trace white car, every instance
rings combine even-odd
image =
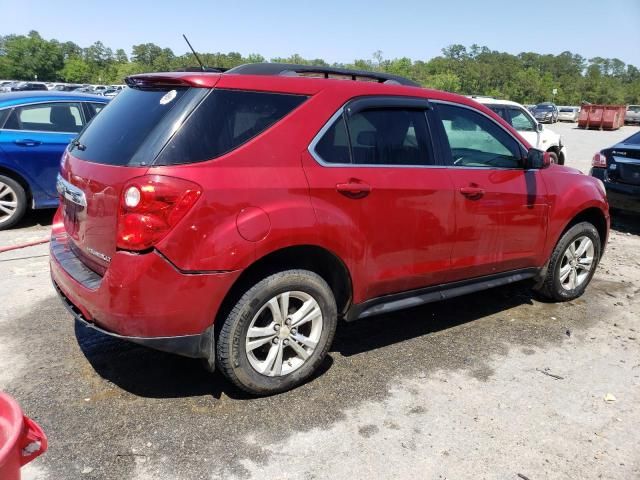
[[[486,97],[478,97],[472,96],[473,99],[489,108],[498,114],[529,142],[531,146],[550,153],[553,162],[561,165],[565,164],[567,157],[567,147],[563,145],[561,136],[535,120],[531,113],[522,105],[512,101],[506,100],[502,100]]]
[[[576,106],[559,106],[558,108],[559,112],[558,116],[558,120],[561,121],[577,122],[579,117],[580,107]]]

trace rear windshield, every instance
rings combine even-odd
[[[148,90],[129,88],[118,94],[91,123],[78,139],[79,147],[70,146],[75,157],[92,162],[122,166],[145,165],[172,165],[199,162],[220,156],[238,147],[263,131],[285,116],[304,101],[307,96],[233,90],[211,90],[200,88],[171,88]]]
[[[563,112],[569,112],[571,113],[575,111],[575,110],[576,109],[568,107],[570,108],[562,108],[558,111]]]
[[[138,164],[150,164],[155,155],[151,152],[136,155],[155,129],[159,128],[164,124],[163,120],[173,111],[177,111],[183,108],[191,90],[201,89],[173,88],[145,90],[129,88],[113,99],[92,121],[85,131],[78,137],[81,148],[73,148],[73,155],[83,160],[104,164],[120,166]]]
[[[638,132],[633,135],[622,142],[620,143],[627,144],[636,145],[640,145],[640,132]]]

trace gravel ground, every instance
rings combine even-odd
[[[613,479],[640,479],[640,288],[640,219],[635,216],[615,217],[610,246],[585,296],[567,304],[542,303],[524,285],[517,285],[339,327],[334,346],[319,375],[300,388],[271,398],[249,399],[218,375],[205,373],[197,362],[110,339],[73,323],[50,287],[46,244],[0,255],[0,389],[12,394],[49,435],[50,450],[23,470],[23,478],[48,480],[86,478],[114,479],[285,478],[297,479],[388,478]],[[548,127],[561,132],[570,151],[568,164],[587,171],[593,153],[638,130],[629,126],[617,132],[584,132],[567,123]],[[44,211],[15,231],[0,232],[0,245],[16,244],[46,236],[52,214]]]

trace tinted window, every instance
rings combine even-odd
[[[515,168],[522,166],[520,147],[517,142],[502,128],[490,119],[479,113],[467,108],[441,104],[437,108],[447,137],[451,152],[453,165],[464,167],[482,167]]]
[[[346,124],[343,116],[340,116],[325,133],[315,147],[316,152],[326,163],[339,163],[343,164],[351,162],[348,134],[346,128]]]
[[[191,115],[170,141],[161,153],[157,161],[158,164],[177,164],[197,162],[214,158],[229,152],[261,133],[305,101],[307,97],[298,95],[225,90],[214,90]],[[126,91],[118,96],[116,100],[127,92]]]
[[[130,87],[116,97],[101,111],[100,115],[95,116],[88,127],[79,137],[79,142],[84,146],[84,150],[75,148],[72,153],[81,159],[98,163],[117,165],[127,165],[145,163],[149,164],[157,153],[150,150],[143,151],[140,147],[156,129],[166,128],[163,121],[173,110],[179,111],[188,98],[191,91],[203,89],[188,89],[184,88],[143,90]],[[141,156],[134,156],[141,149]]]
[[[640,132],[638,132],[633,135],[622,142],[621,143],[625,144],[640,145]]]
[[[326,132],[315,146],[315,151],[326,163],[350,163],[365,165],[424,165],[432,163],[432,156],[430,152],[430,143],[425,115],[423,111],[398,109],[369,109],[349,116],[346,129],[344,117],[340,117]]]
[[[358,164],[381,165],[424,165],[429,163],[429,139],[424,111],[414,110],[390,109],[372,109],[357,113],[348,119],[348,128],[351,142],[353,163]]]
[[[516,108],[509,108],[508,110],[510,118],[507,121],[512,125],[514,129],[521,131],[536,131],[536,127],[535,123],[523,110]]]
[[[83,120],[80,109],[80,105],[75,103],[64,103],[60,102],[34,105],[15,108],[5,124],[6,129],[35,131],[58,132],[79,132],[83,126]]]

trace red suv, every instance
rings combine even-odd
[[[354,320],[531,278],[542,295],[559,302],[581,296],[593,275],[608,237],[609,215],[604,188],[600,181],[565,166],[550,165],[548,155],[533,148],[491,110],[466,97],[422,88],[402,77],[343,69],[274,64],[243,65],[223,73],[173,73],[130,76],[128,88],[115,98],[70,145],[62,159],[58,185],[61,201],[51,236],[51,274],[57,291],[78,320],[105,333],[162,350],[204,359],[211,369],[215,365],[240,388],[259,395],[280,392],[302,383],[320,365],[332,342],[338,319]]]

